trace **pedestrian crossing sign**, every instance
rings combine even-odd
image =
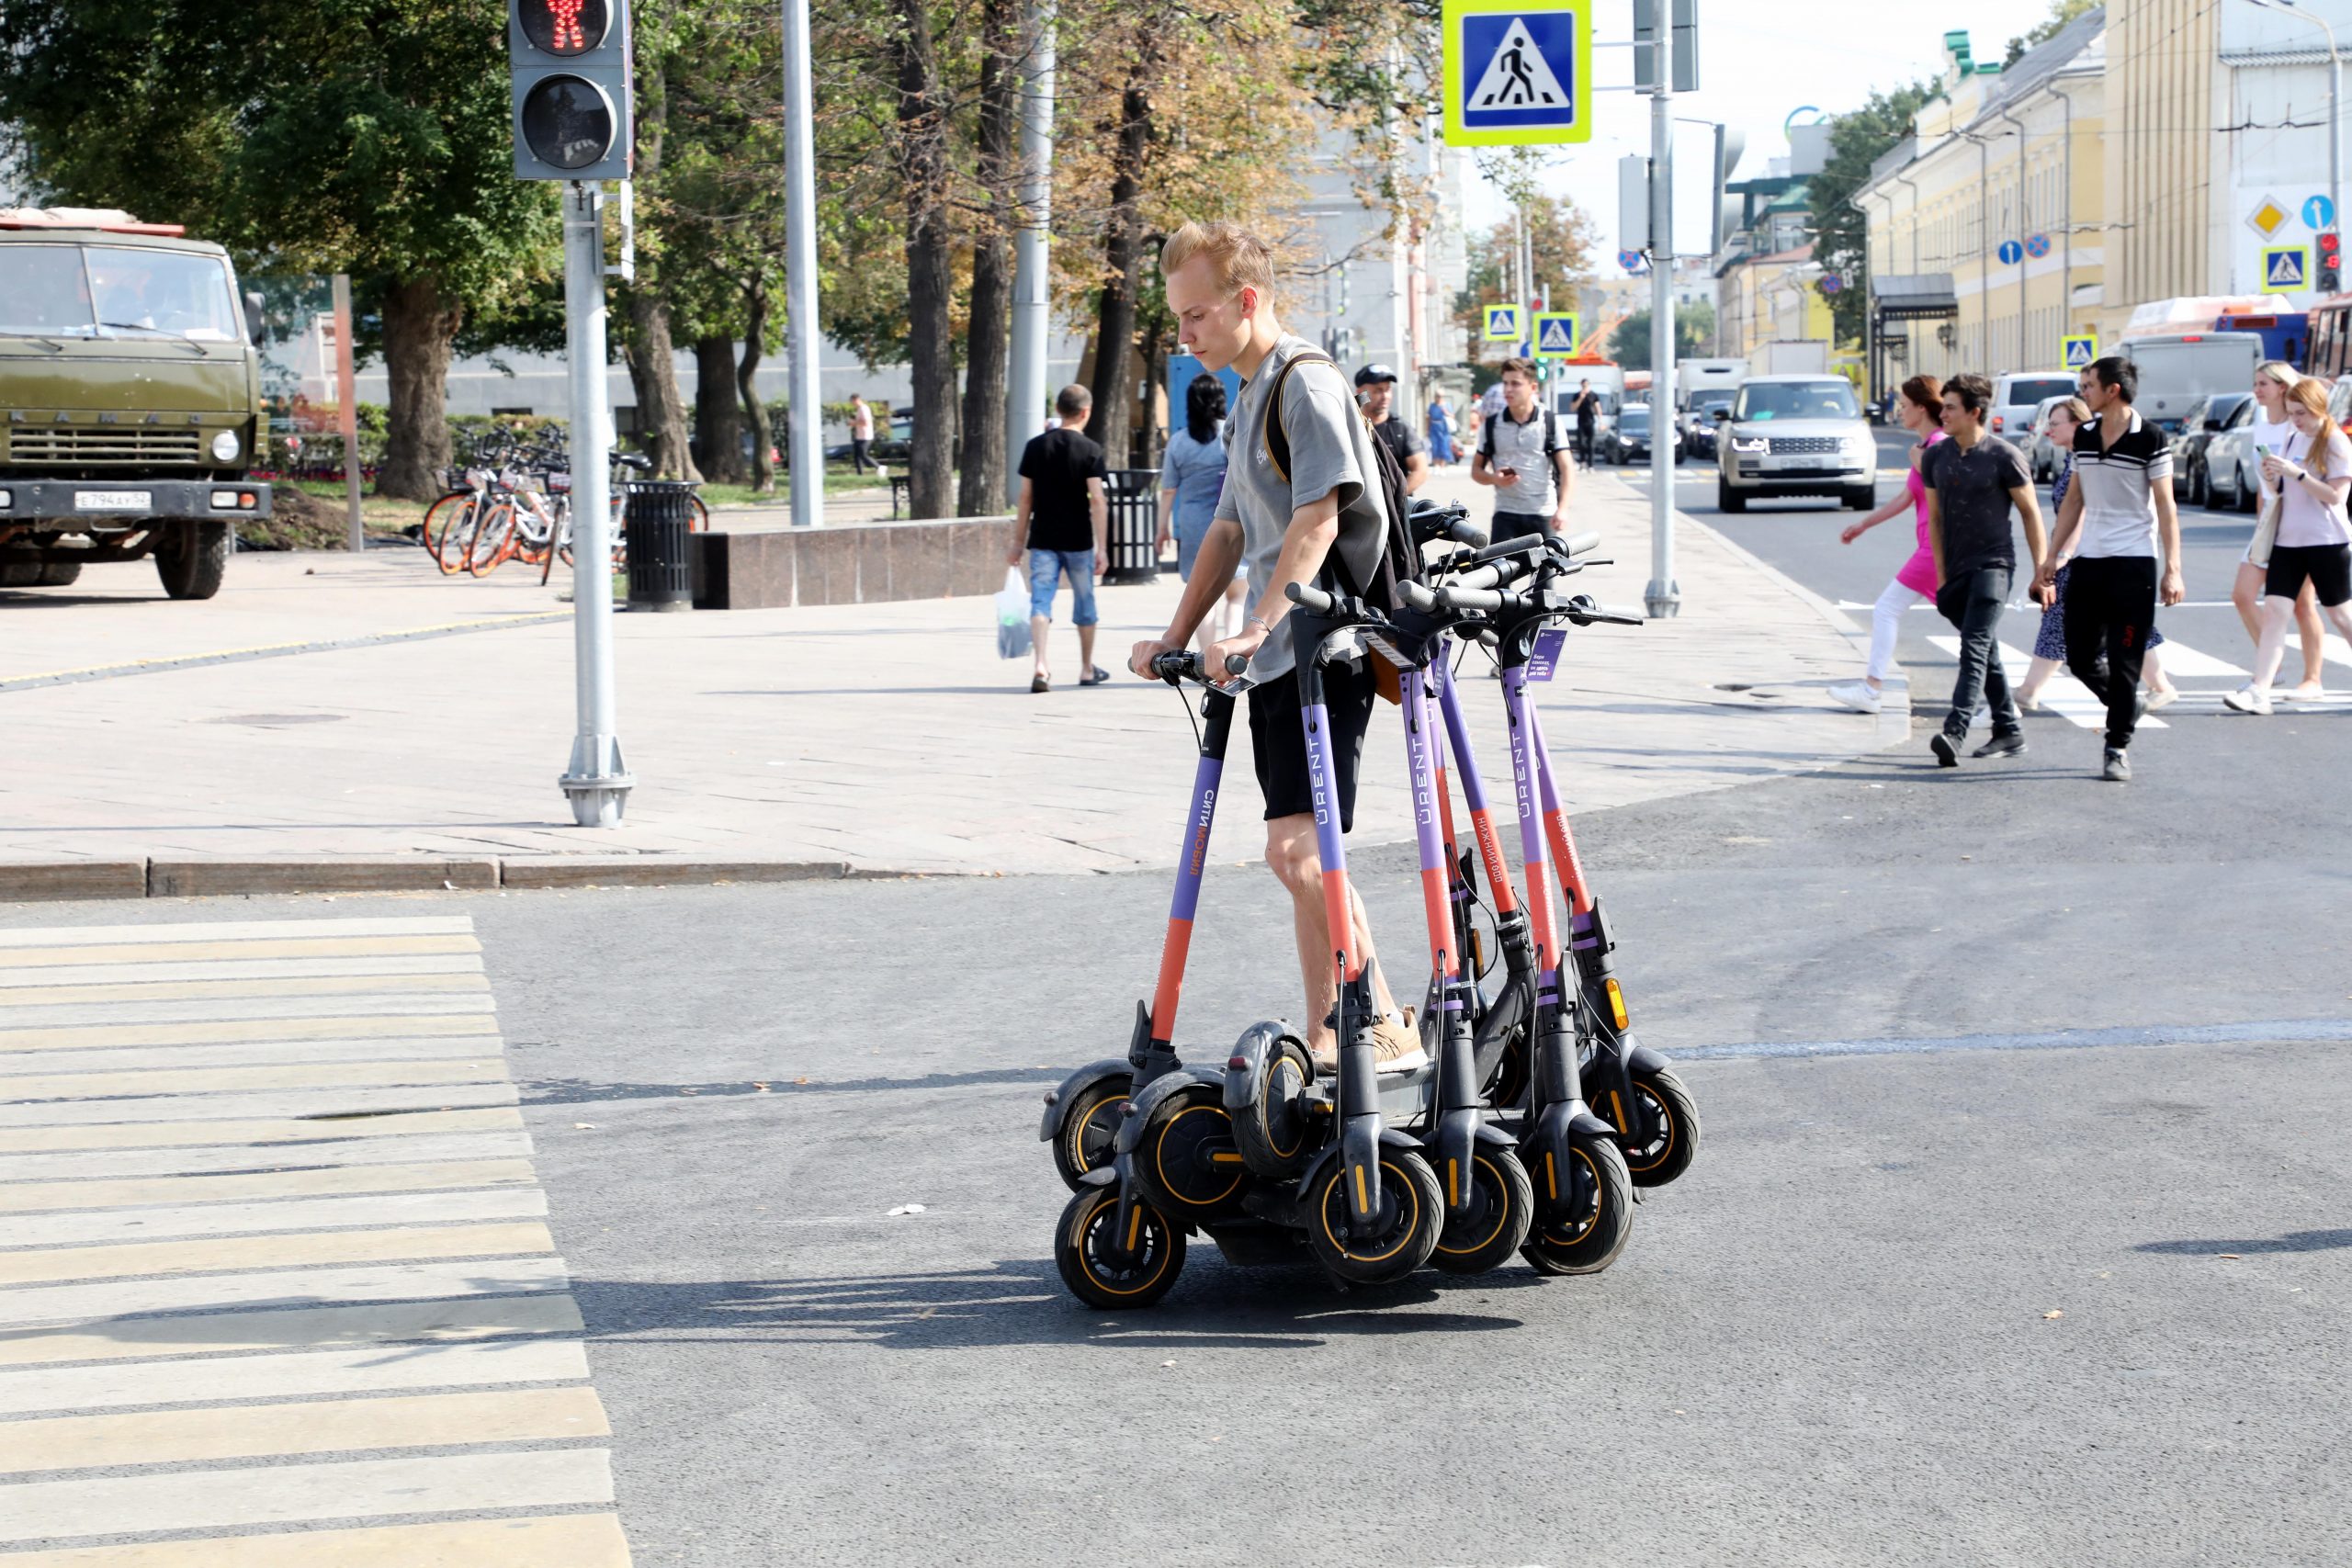
[[[1521,341],[1524,335],[1521,329],[1521,310],[1518,304],[1490,305],[1485,308],[1484,341],[1490,343],[1515,343]]]
[[[1442,30],[1446,141],[1458,146],[1586,142],[1592,139],[1590,0],[1442,0]]]
[[[1557,358],[1573,356],[1580,341],[1579,320],[1577,314],[1568,312],[1538,312],[1534,318],[1535,332],[1534,335],[1535,354],[1538,358]]]
[[[2062,335],[2062,364],[2069,370],[2080,371],[2088,367],[2098,356],[2098,338],[2095,333]]]
[[[2307,248],[2300,245],[2265,247],[2263,254],[2263,285],[2265,291],[2301,290],[2309,288],[2309,256]]]

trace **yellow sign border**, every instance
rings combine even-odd
[[[1555,359],[1574,358],[1582,343],[1580,313],[1545,311],[1535,313],[1532,320],[1533,330],[1531,340],[1534,345],[1534,356],[1539,359]],[[1546,321],[1563,320],[1568,321],[1572,346],[1569,350],[1547,350],[1542,346],[1544,326]]]
[[[1591,62],[1591,6],[1595,0],[1442,0],[1441,31],[1445,142],[1454,146],[1532,145],[1583,143],[1592,140],[1594,92]],[[1573,120],[1566,126],[1473,130],[1463,125],[1461,101],[1464,89],[1463,62],[1460,57],[1461,22],[1465,17],[1502,12],[1519,15],[1566,13],[1574,20]]]
[[[1526,335],[1518,329],[1517,322],[1525,320],[1527,313],[1524,305],[1507,303],[1488,304],[1483,308],[1485,312],[1481,341],[1487,343],[1515,343],[1521,341]],[[1503,333],[1496,332],[1494,326],[1496,311],[1508,310],[1513,312],[1514,323],[1512,330]]]
[[[2272,256],[2291,253],[2301,257],[2301,283],[2290,287],[2299,292],[2312,289],[2314,272],[2312,247],[2305,244],[2263,246],[2260,291],[2266,293],[2274,292],[2274,286],[2269,282]],[[2285,288],[2290,286],[2275,286]]]
[[[2062,368],[2077,369],[2084,367],[2071,366],[2067,356],[2067,349],[2070,344],[2080,342],[2089,344],[2090,357],[2085,362],[2086,366],[2100,357],[2098,350],[2098,339],[2096,333],[2084,333],[2062,334],[2060,341],[2061,351],[2059,360]]]

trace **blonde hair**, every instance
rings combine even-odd
[[[1272,259],[1267,246],[1249,230],[1228,220],[1186,221],[1167,239],[1160,256],[1162,276],[1172,274],[1197,254],[1206,257],[1219,289],[1229,297],[1244,288],[1257,288],[1261,303],[1272,298],[1273,276]]]
[[[2267,377],[2286,389],[2290,390],[2306,378],[2290,365],[2281,360],[2273,359],[2262,362],[2256,368],[2255,375],[2257,379]]]
[[[2339,432],[2339,427],[2328,412],[2328,394],[2317,378],[2302,378],[2287,389],[2287,400],[2319,417],[2320,425],[2313,436],[2305,465],[2315,477],[2327,479],[2325,461],[2328,448]]]
[[[2090,409],[2084,400],[2077,396],[2065,398],[2056,404],[2055,408],[2064,410],[2071,420],[2079,425],[2090,423],[2094,417]]]

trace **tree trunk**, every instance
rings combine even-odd
[[[952,164],[948,140],[952,100],[943,83],[926,0],[899,0],[900,26],[891,42],[898,64],[898,155],[908,205],[907,252],[912,429],[909,472],[910,515],[925,519],[950,515],[954,502],[955,371],[951,313],[953,302],[953,235],[948,209]],[[794,418],[820,418],[820,412],[794,410]]]
[[[379,495],[430,502],[443,492],[437,471],[449,466],[452,453],[446,410],[446,382],[455,338],[463,318],[462,307],[444,298],[436,276],[430,273],[393,283],[386,291],[382,317],[389,397],[387,453],[376,482]]]
[[[735,353],[733,338],[719,333],[698,337],[695,345],[697,372],[697,389],[695,408],[695,435],[701,456],[699,462],[705,479],[715,483],[742,484],[746,475],[741,451],[742,420],[735,373]]]
[[[694,480],[702,479],[691,455],[685,406],[676,374],[675,355],[668,303],[657,293],[658,283],[646,278],[629,291],[628,310],[631,330],[626,355],[637,400],[639,439],[653,461],[653,477]]]
[[[756,379],[763,354],[769,306],[764,279],[756,276],[745,289],[746,328],[741,358],[735,371],[741,405],[751,436],[750,483],[756,493],[772,494],[775,488],[775,466],[770,455],[775,440],[765,405],[759,395]]]
[[[1006,492],[1007,387],[1013,261],[1010,231],[1018,196],[1019,162],[1015,154],[1018,91],[1025,43],[1021,0],[986,0],[981,23],[986,50],[981,64],[977,175],[984,201],[981,226],[975,236],[966,361],[959,515],[993,515],[1003,511]]]
[[[1091,388],[1095,420],[1089,432],[1102,446],[1111,468],[1131,467],[1130,434],[1135,386],[1134,335],[1136,322],[1137,275],[1143,254],[1143,226],[1139,207],[1142,175],[1153,134],[1151,90],[1159,62],[1157,46],[1145,35],[1123,91],[1114,154],[1112,197],[1104,244],[1107,278],[1098,304],[1098,352]]]

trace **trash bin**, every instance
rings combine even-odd
[[[684,481],[640,480],[628,483],[624,516],[629,604],[658,612],[684,611],[693,607],[689,542],[695,485]]]
[[[1109,471],[1107,489],[1110,556],[1102,581],[1121,585],[1152,582],[1159,573],[1159,553],[1156,546],[1159,469],[1121,468]]]

